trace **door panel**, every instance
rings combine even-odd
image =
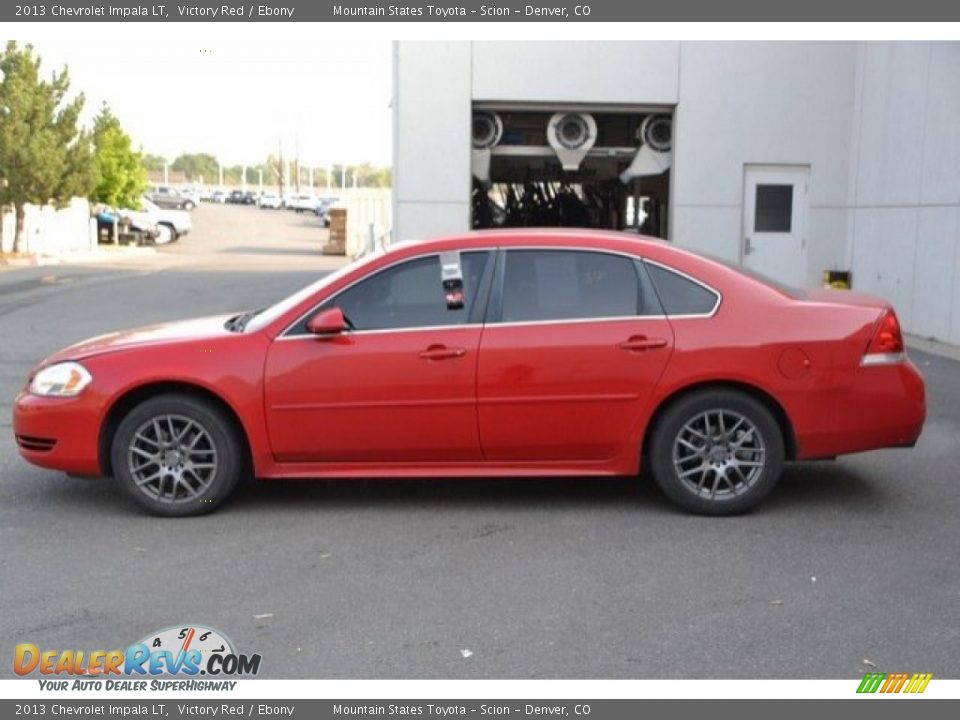
[[[303,337],[273,342],[266,363],[265,399],[268,427],[273,453],[279,462],[432,462],[477,460],[481,458],[475,406],[475,373],[481,330],[479,326],[349,333],[327,339]]]
[[[512,325],[487,325],[482,338],[477,387],[480,434],[485,458],[489,461],[608,460],[630,449],[640,420],[648,415],[650,395],[666,366],[673,348],[673,333],[666,318],[640,318]]]
[[[804,285],[805,241],[809,166],[779,166],[747,165],[745,168],[744,227],[743,264],[748,267],[787,284]]]

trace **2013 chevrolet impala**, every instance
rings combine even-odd
[[[773,490],[785,461],[832,457],[845,453],[916,444],[925,418],[924,383],[905,351],[895,311],[886,301],[851,292],[790,289],[658,240],[595,231],[525,231],[479,233],[395,247],[347,266],[267,309],[114,333],[73,345],[46,359],[32,372],[14,407],[14,431],[21,454],[33,464],[75,473],[112,475],[142,507],[160,515],[196,515],[216,508],[246,475],[261,478],[547,476],[635,476],[646,466],[663,492],[683,508],[704,514],[731,514],[751,508]]]

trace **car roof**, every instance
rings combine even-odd
[[[505,246],[538,246],[545,247],[556,245],[567,247],[581,246],[624,250],[635,253],[642,253],[653,248],[659,249],[672,247],[662,239],[633,233],[583,228],[515,228],[511,229],[482,230],[424,240],[406,240],[392,244],[386,249],[389,253],[406,251],[411,248],[426,250],[431,249]]]

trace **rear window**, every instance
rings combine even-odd
[[[719,300],[719,296],[715,292],[692,280],[678,273],[648,261],[645,265],[655,286],[666,315],[707,315],[713,312]]]
[[[640,280],[633,260],[625,256],[578,250],[509,250],[507,255],[502,298],[502,322],[550,321],[637,316],[643,312]]]

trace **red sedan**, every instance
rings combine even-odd
[[[74,473],[112,475],[133,499],[155,514],[186,515],[210,511],[226,499],[242,478],[553,476],[636,476],[644,466],[669,498],[694,513],[731,514],[751,508],[775,487],[784,461],[823,458],[878,448],[914,446],[925,418],[924,383],[906,354],[894,309],[885,301],[851,292],[790,289],[657,240],[615,233],[543,230],[472,234],[430,242],[405,244],[365,258],[262,311],[148,327],[95,338],[64,349],[36,367],[14,405],[14,431],[21,454],[33,464]]]

